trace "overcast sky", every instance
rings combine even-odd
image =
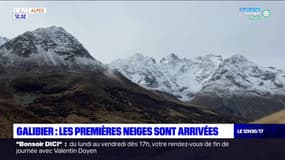
[[[182,57],[191,58],[211,53],[215,54],[219,54],[227,57],[233,54],[240,54],[244,55],[256,63],[267,66],[275,66],[285,69],[285,2],[173,2],[68,2],[31,2],[27,3],[21,2],[0,2],[0,16],[1,20],[0,35],[5,37],[12,38],[26,31],[54,25],[61,26],[76,37],[89,51],[96,59],[106,63],[118,58],[125,58],[137,52],[153,57],[158,60],[167,55],[173,52]],[[46,7],[48,12],[44,15],[30,15],[29,20],[21,21],[12,19],[12,11],[14,7]],[[259,7],[270,10],[272,14],[270,18],[259,20],[250,20],[243,14],[239,12],[239,7]]]

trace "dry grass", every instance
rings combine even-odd
[[[280,123],[285,123],[285,110],[283,110],[278,112],[277,112],[263,118],[257,120],[251,123],[277,123],[282,124]]]

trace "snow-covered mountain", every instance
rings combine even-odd
[[[157,62],[152,57],[146,57],[141,54],[137,54],[126,60],[116,60],[110,64],[111,67],[118,70],[128,78],[134,82],[144,87],[163,91],[172,94],[182,101],[193,103],[214,108],[222,112],[249,119],[254,119],[281,109],[285,107],[285,74],[283,71],[273,67],[264,67],[256,64],[250,61],[243,56],[239,55],[234,55],[228,58],[224,58],[218,55],[211,54],[198,57],[192,60],[184,58],[179,58],[176,54],[171,54]]]
[[[168,76],[162,71],[160,67],[154,59],[149,57],[143,56],[142,54],[138,53],[128,58],[130,59],[120,59],[113,62],[109,65],[111,68],[116,69],[119,71],[129,79],[135,83],[136,83],[146,88],[151,89],[155,89],[165,91],[167,91],[165,92],[177,90],[177,86],[174,81],[172,81],[170,77],[166,77]]]
[[[254,94],[285,94],[284,84],[285,86],[285,76],[284,72],[273,67],[266,67],[260,66],[248,60],[244,57],[240,55],[234,55],[228,58],[224,59],[220,56],[211,54],[198,57],[193,60],[178,57],[173,53],[163,58],[157,63],[153,58],[144,56],[141,54],[136,54],[128,59],[122,60],[122,59],[113,61],[110,65],[113,68],[118,70],[131,80],[136,83],[148,88],[161,90],[175,95],[183,101],[190,101],[196,93],[201,91],[210,92],[216,92],[222,96],[233,94],[242,94],[244,90],[251,92]]]
[[[8,40],[8,38],[2,37],[0,35],[0,46],[7,42]]]
[[[239,55],[235,55],[224,60],[219,66],[215,72],[211,77],[204,85],[200,92],[196,94],[191,103],[210,107],[221,113],[228,114],[244,118],[250,121],[254,120],[278,111],[285,108],[285,75],[283,71],[273,67],[264,67],[256,64],[248,60],[243,56]]]
[[[206,83],[222,61],[222,57],[214,55],[209,55],[202,57],[198,57],[194,60],[184,58],[180,58],[173,53],[163,58],[158,62],[157,62],[152,58],[144,56],[141,54],[136,54],[128,59],[123,60],[121,59],[113,61],[110,65],[112,69],[113,68],[118,70],[128,78],[134,82],[144,87],[152,89],[160,90],[174,95],[183,101],[190,101],[196,93],[200,91],[204,83]]]
[[[12,39],[8,41],[0,47],[0,64],[7,66],[59,66],[71,68],[74,67],[78,68],[83,67],[103,66],[100,62],[94,59],[77,39],[60,27],[53,26],[46,28],[40,28],[34,31],[29,31]]]
[[[271,67],[264,67],[256,64],[248,60],[244,56],[238,55],[234,55],[229,58],[225,59],[219,66],[211,77],[204,86],[202,90],[204,92],[214,92],[221,96],[236,94],[242,94],[247,93],[245,94],[262,95],[285,95],[285,87],[284,89],[285,81],[285,74],[282,70]]]

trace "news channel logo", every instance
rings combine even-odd
[[[29,15],[34,14],[46,14],[47,11],[46,8],[13,8],[13,19],[18,20],[25,20],[29,18]]]
[[[259,20],[269,18],[271,15],[271,11],[268,9],[263,9],[259,7],[243,7],[239,8],[239,11],[249,18],[251,20]]]

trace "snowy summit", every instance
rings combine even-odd
[[[22,65],[39,66],[61,66],[70,68],[74,67],[99,66],[102,64],[93,58],[89,53],[77,39],[60,27],[53,26],[46,28],[40,28],[34,31],[29,31],[12,39],[8,41],[0,47],[0,55],[1,59],[0,63],[3,65],[14,66]]]

